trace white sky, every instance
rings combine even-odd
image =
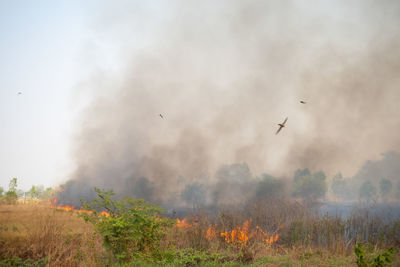
[[[97,25],[107,9],[104,1],[91,1],[65,0],[61,1],[43,0],[33,1],[25,0],[5,1],[0,1],[0,176],[0,186],[7,190],[11,178],[18,177],[18,189],[27,190],[33,185],[55,186],[65,181],[74,168],[71,152],[71,145],[76,129],[75,125],[79,120],[79,113],[90,100],[87,93],[93,90],[79,90],[85,87],[85,81],[90,79],[98,71],[116,71],[119,67],[115,60],[119,48],[115,45],[113,33],[99,28],[107,25]],[[149,3],[140,6],[149,7],[157,13],[165,4],[157,5]],[[139,48],[147,44],[136,42]],[[115,9],[119,6],[110,5]],[[124,1],[119,2],[123,7]]]
[[[90,37],[85,20],[84,8],[78,5],[78,1],[0,1],[0,157],[0,184],[4,189],[8,189],[9,180],[14,177],[18,177],[18,188],[26,190],[32,185],[54,186],[66,177],[72,166],[69,153],[73,119],[76,113],[77,106],[73,102],[76,93],[74,89],[82,78],[88,71],[85,67],[85,59],[80,58],[84,47],[88,42]]]

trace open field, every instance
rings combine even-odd
[[[0,255],[4,258],[9,258],[17,257],[25,260],[30,259],[35,261],[47,258],[50,266],[69,266],[84,265],[93,266],[96,262],[97,258],[103,251],[100,238],[93,234],[93,227],[77,217],[75,213],[60,211],[51,207],[46,203],[38,204],[0,205]]]
[[[166,251],[173,251],[173,258],[161,265],[180,266],[294,266],[356,266],[356,258],[353,252],[354,242],[348,242],[333,234],[336,230],[332,228],[338,222],[328,218],[323,221],[310,218],[307,224],[303,225],[304,229],[300,230],[300,220],[285,227],[277,223],[269,226],[258,219],[247,220],[243,223],[239,223],[243,213],[238,216],[226,211],[218,220],[211,223],[212,219],[205,215],[199,214],[177,222],[168,232],[161,242],[161,248]],[[109,252],[104,249],[102,237],[94,232],[93,226],[77,216],[78,212],[74,210],[69,211],[52,207],[46,202],[28,204],[0,205],[0,252],[2,264],[6,266],[108,266],[116,264]],[[383,252],[393,240],[388,240],[381,232],[381,239],[378,243],[373,240],[367,254],[371,258]],[[127,266],[157,265],[158,263],[134,262]],[[400,266],[400,259],[396,253],[393,257],[393,266]],[[328,235],[323,233],[324,228],[326,232],[330,226],[331,230],[330,240],[326,239]],[[277,227],[275,233],[267,234],[267,230]],[[377,226],[377,222],[369,221]],[[297,230],[292,228],[296,226]]]

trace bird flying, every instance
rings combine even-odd
[[[161,115],[163,114],[159,114],[159,116],[163,119],[165,118]]]
[[[18,95],[21,95],[22,93],[23,92],[18,92]]]
[[[300,103],[305,104],[308,102],[302,101],[300,101]]]
[[[283,127],[285,127],[285,123],[287,122],[288,118],[287,116],[283,123],[277,124],[280,126],[276,133],[277,134],[280,132]]]

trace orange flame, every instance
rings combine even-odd
[[[74,210],[74,206],[71,206],[68,205],[64,206],[57,206],[56,208],[57,210],[72,211]]]
[[[271,244],[276,242],[279,238],[279,235],[277,234],[273,236],[271,236],[266,238],[265,241],[268,245],[272,245]]]
[[[239,226],[235,229],[231,231],[221,232],[220,234],[222,238],[223,236],[226,243],[231,243],[236,247],[241,247],[246,246],[248,241],[253,235],[252,233],[249,233],[249,220],[248,220],[244,222],[242,227]]]
[[[256,228],[256,229],[261,237],[265,242],[266,244],[270,246],[271,244],[276,242],[279,238],[279,234],[274,235],[270,235],[270,236],[263,231],[258,225]]]
[[[235,248],[240,248],[248,245],[248,241],[253,238],[264,241],[269,247],[279,239],[279,234],[273,235],[269,235],[264,232],[259,226],[256,226],[255,230],[251,231],[249,227],[251,220],[248,220],[243,223],[242,227],[239,226],[234,229],[230,231],[222,232],[220,233],[221,237],[224,237],[224,242],[232,244]],[[211,231],[210,227],[208,232],[207,230],[207,235]]]
[[[179,218],[175,219],[177,220],[177,227],[180,228],[185,228],[192,227],[192,225],[187,223],[187,219],[185,218],[181,220]]]
[[[69,211],[75,211],[79,213],[83,213],[92,214],[93,212],[94,211],[82,209],[77,210],[74,206],[64,205],[66,206],[56,206],[57,200],[58,199],[54,199],[52,203],[50,201],[50,204],[58,210]],[[101,215],[105,217],[109,217],[110,215],[111,214],[105,211],[101,211],[100,214]]]
[[[109,217],[110,215],[111,214],[105,211],[102,211],[101,214],[102,216]]]
[[[207,230],[206,234],[206,238],[209,240],[211,240],[215,238],[217,234],[217,232],[215,228],[215,226],[209,226],[209,228]]]
[[[250,240],[257,240],[262,242],[266,244],[268,248],[279,239],[279,234],[268,234],[263,231],[261,227],[257,226],[251,230],[250,229],[251,219],[244,221],[243,226],[238,226],[232,230],[223,232],[219,232],[217,229],[217,225],[210,225],[207,230],[205,235],[206,239],[211,240],[217,238],[218,234],[222,237],[225,242],[229,244],[236,248],[240,248],[244,247],[248,245]],[[188,223],[187,218],[181,220],[178,218],[176,219],[177,223],[176,226],[179,228],[188,228],[193,227],[197,225],[196,223]]]
[[[75,210],[79,213],[86,213],[91,214],[94,212],[90,210],[80,209],[79,210]]]

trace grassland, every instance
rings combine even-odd
[[[247,227],[251,227],[253,231],[246,229],[240,218],[245,218],[244,214],[225,211],[216,221],[203,214],[197,214],[187,219],[186,224],[177,224],[171,228],[160,246],[173,258],[163,263],[151,263],[144,261],[132,262],[127,266],[152,266],[156,265],[171,266],[357,266],[354,251],[355,240],[343,239],[341,231],[347,229],[346,223],[334,218],[314,218],[307,216],[299,220],[300,215],[289,212],[291,219],[277,213],[269,222],[254,218]],[[93,226],[77,216],[78,212],[74,211],[57,210],[46,202],[9,205],[0,205],[0,265],[13,266],[118,266],[108,251],[104,249],[102,237],[95,233]],[[390,246],[396,247],[397,228],[385,229],[389,232],[379,232],[383,225],[371,219],[360,222],[354,218],[350,227],[365,226],[361,231],[368,231],[369,245],[367,257],[372,258],[381,253]],[[264,239],[256,238],[255,232],[260,224],[263,229],[274,229],[274,234],[279,234],[277,241],[267,243]],[[232,228],[242,232],[249,237],[245,241],[235,240],[228,241],[221,233],[232,233]],[[400,259],[397,254],[393,256],[393,266],[400,266]],[[214,224],[219,230],[210,237],[210,228]]]

